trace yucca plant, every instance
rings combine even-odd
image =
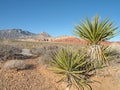
[[[84,90],[84,88],[87,88],[88,90],[92,90],[90,85],[88,83],[88,75],[89,77],[88,73],[93,69],[90,65],[90,63],[88,63],[85,59],[85,55],[83,54],[84,55],[79,55],[79,53],[78,52],[74,52],[74,51],[67,48],[68,49],[62,49],[58,52],[56,52],[53,54],[52,67],[53,67],[52,69],[55,73],[60,74],[64,75],[63,76],[63,78],[59,81],[66,81],[67,85],[66,83],[66,90],[70,90],[71,88],[71,86],[75,86],[77,89],[78,90]]]
[[[88,54],[87,52],[88,56],[90,56],[91,63],[94,63],[94,66],[96,69],[97,65],[102,64],[106,64],[106,60],[107,61],[105,56],[104,53],[104,49],[102,49],[103,47],[101,44],[102,41],[108,40],[115,36],[116,34],[116,32],[114,31],[116,31],[118,27],[114,27],[114,23],[109,20],[111,19],[107,18],[101,21],[100,20],[98,15],[96,15],[93,20],[91,20],[88,18],[87,18],[83,21],[80,22],[80,24],[75,25],[75,30],[73,32],[75,35],[87,41],[88,43],[88,50],[87,48]]]

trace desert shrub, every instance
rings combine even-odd
[[[49,64],[49,62],[51,62],[52,53],[55,52],[59,51],[60,48],[64,48],[60,46],[51,45],[47,45],[49,46],[42,46],[38,48],[34,48],[30,50],[32,51],[29,51],[34,55],[38,56],[39,58],[38,59],[38,63],[43,64]]]
[[[114,43],[110,45],[108,49],[109,49],[109,54],[110,56],[114,56],[114,59],[119,58],[120,58],[120,45],[116,43]]]
[[[49,64],[51,62],[51,58],[50,55],[44,54],[46,55],[42,55],[44,56],[39,57],[38,63],[43,64]]]
[[[42,64],[49,64],[50,63],[52,59],[51,59],[54,52],[58,52],[60,47],[54,46],[47,46],[49,47],[44,47],[44,54],[40,56],[38,62]]]
[[[106,56],[109,57],[109,61],[115,59],[119,58],[120,53],[119,53],[115,50],[110,49],[112,48],[107,48],[106,52],[105,53]]]
[[[45,54],[46,52],[46,51],[50,50],[54,50],[58,49],[58,46],[54,46],[50,45],[51,46],[42,46],[38,48],[32,48],[30,52],[35,55],[36,55],[40,56]]]
[[[21,70],[29,68],[28,67],[28,65],[23,62],[25,61],[19,60],[10,60],[6,62],[3,67],[5,69],[12,69]]]
[[[108,47],[105,52],[105,56],[108,58],[110,66],[111,64],[112,66],[118,64],[116,63],[120,63],[120,45],[119,45],[115,43],[114,43],[109,46]]]
[[[33,48],[29,51],[34,55],[40,56],[46,53],[44,52],[46,51],[44,47],[39,47],[41,48]]]
[[[16,54],[18,54],[22,52],[22,49],[16,46],[8,45],[0,45],[0,60],[2,60],[15,59],[16,58]]]

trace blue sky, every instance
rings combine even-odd
[[[74,30],[74,24],[78,24],[80,20],[84,20],[84,18],[88,16],[88,17],[92,18],[94,15],[99,14],[102,20],[103,19],[108,16],[111,17],[111,20],[114,21],[116,26],[120,26],[120,1],[118,0],[0,0],[0,30],[3,29],[8,29],[17,28],[30,31],[30,32],[37,33],[37,34],[44,31],[49,33],[49,34],[53,36],[68,35],[72,35],[72,30]],[[114,38],[113,37],[112,41],[120,41],[120,36],[118,36]]]

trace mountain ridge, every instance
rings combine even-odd
[[[51,37],[48,33],[44,32],[42,32],[39,34],[32,33],[32,32],[20,29],[3,29],[5,30],[0,30],[0,39],[14,39],[27,38],[40,38]]]

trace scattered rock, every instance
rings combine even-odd
[[[22,70],[27,68],[27,65],[23,62],[25,61],[19,60],[10,60],[6,62],[5,63],[3,67],[3,69],[11,69]]]

